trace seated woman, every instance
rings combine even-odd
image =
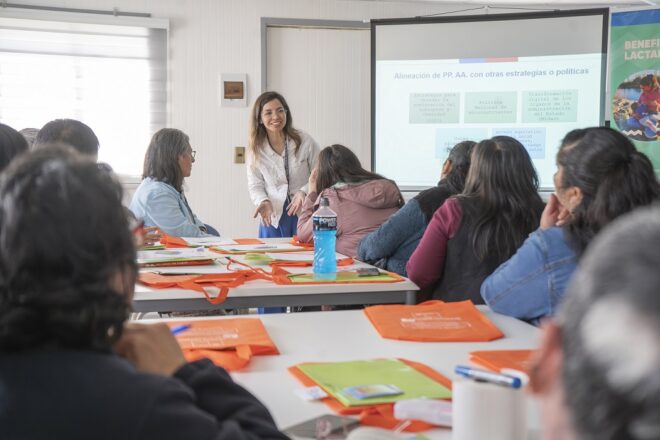
[[[508,136],[498,136],[480,142],[474,147],[463,193],[450,198],[436,211],[423,236],[407,265],[408,277],[419,286],[423,294],[431,294],[432,298],[447,301],[471,300],[478,304],[484,303],[479,292],[482,281],[500,264],[511,256],[538,223],[544,205],[538,194],[538,178],[528,152],[520,142]]]
[[[337,252],[351,257],[356,255],[358,243],[362,237],[376,229],[402,206],[403,199],[399,190],[395,183],[377,174],[365,170],[354,153],[345,146],[335,144],[324,148],[319,154],[316,165],[309,179],[309,192],[304,201],[298,223],[297,232],[299,240],[303,242],[311,242],[313,237],[312,213],[319,208],[320,197],[328,198],[330,207],[337,215]]]
[[[209,236],[206,226],[196,217],[187,202],[183,189],[183,179],[191,175],[192,165],[195,160],[195,153],[192,149],[187,135],[178,129],[164,128],[153,135],[145,156],[143,172],[143,180],[134,194],[129,208],[137,218],[142,219],[147,227],[156,226],[167,234],[179,237],[192,237]]]
[[[539,229],[532,233],[516,253],[485,280],[481,287],[481,296],[494,311],[536,323],[540,317],[553,315],[563,296],[570,278],[576,268],[577,260],[597,233],[615,218],[638,207],[652,203],[660,198],[660,190],[650,161],[625,136],[614,130],[602,127],[572,130],[567,134],[557,155],[557,171],[554,178],[556,191],[550,198],[541,218]]]
[[[451,196],[462,192],[470,162],[470,155],[475,142],[471,141],[463,141],[452,148],[447,159],[443,164],[442,177],[437,186],[421,192],[407,203],[375,231],[364,237],[358,245],[358,258],[363,261],[371,263],[407,277],[406,264],[421,239],[423,234],[435,211]]]
[[[277,429],[267,410],[255,397],[233,382],[227,373],[206,360],[187,363],[176,341],[166,325],[127,324],[137,272],[133,239],[121,203],[122,189],[112,174],[98,168],[95,163],[72,153],[45,148],[22,157],[9,167],[0,187],[0,304],[0,387],[2,394],[0,409],[0,439],[134,439],[143,438],[174,439],[287,439]],[[40,414],[36,424],[34,414]]]

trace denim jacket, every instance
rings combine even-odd
[[[577,257],[575,252],[568,244],[562,228],[555,227],[544,230],[539,229],[532,233],[512,257],[501,265],[483,282],[480,292],[484,300],[495,312],[537,323],[540,318],[553,315],[563,297],[569,281],[577,266]]]
[[[132,198],[129,208],[137,218],[144,220],[145,226],[157,226],[167,234],[179,237],[195,237],[208,236],[203,223],[192,212],[183,193],[179,193],[174,187],[166,183],[149,178],[145,178],[138,187]]]
[[[411,199],[376,230],[364,237],[358,245],[358,258],[363,261],[374,263],[382,259],[387,259],[384,266],[387,270],[395,272],[403,276],[407,276],[406,267],[407,262],[419,243],[427,226],[426,219],[416,199]]]

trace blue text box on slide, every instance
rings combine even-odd
[[[492,132],[492,136],[509,136],[514,138],[521,142],[526,148],[532,160],[533,159],[545,159],[546,149],[545,143],[546,133],[546,129],[542,127],[534,127],[518,128],[513,127],[509,128],[494,128]]]
[[[480,128],[474,127],[468,128],[440,128],[436,129],[436,152],[435,157],[438,159],[445,160],[448,155],[450,149],[458,143],[467,140],[478,142],[489,137],[488,128],[482,127]]]

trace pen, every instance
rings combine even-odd
[[[491,372],[460,365],[455,367],[455,373],[459,374],[459,375],[479,381],[487,382],[509,387],[516,389],[520,388],[522,384],[520,378]]]
[[[171,328],[171,332],[174,336],[175,335],[179,334],[187,330],[191,327],[191,324],[186,324],[177,326]]]

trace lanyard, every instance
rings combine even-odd
[[[290,198],[289,183],[290,179],[289,172],[288,149],[288,136],[285,136],[284,149],[284,165],[285,175],[287,183],[287,188],[286,203],[290,202]],[[271,140],[267,138],[270,148],[274,150],[270,141]]]
[[[284,150],[284,162],[285,174],[287,182],[287,186],[288,188],[290,178],[289,175],[289,171],[288,150],[288,137],[289,136],[285,137]],[[288,195],[288,191],[287,189],[287,193]]]

